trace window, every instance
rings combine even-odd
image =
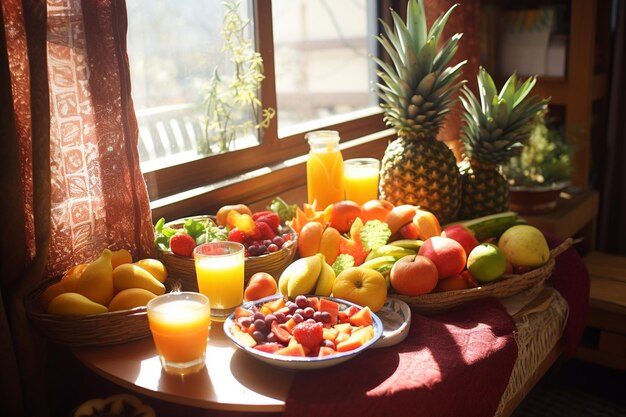
[[[241,135],[232,146],[209,152],[203,151],[200,145],[205,137],[204,99],[206,87],[216,67],[226,80],[234,67],[224,56],[221,28],[225,12],[221,0],[153,0],[147,8],[142,0],[127,0],[128,20],[128,47],[135,107],[140,129],[140,157],[151,200],[162,204],[199,194],[215,194],[220,185],[251,172],[267,171],[287,160],[307,154],[308,146],[304,139],[304,132],[324,128],[340,130],[343,143],[385,129],[376,96],[372,91],[375,69],[369,54],[376,54],[379,10],[390,6],[373,0],[347,0],[339,2],[327,0],[270,0],[240,1],[239,8],[241,18],[251,20],[245,31],[246,36],[263,58],[265,79],[262,83],[260,94],[264,108],[276,109],[276,114],[261,136]]]

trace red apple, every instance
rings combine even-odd
[[[438,271],[434,262],[425,256],[415,255],[409,255],[401,258],[394,264],[390,272],[390,283],[394,290],[400,294],[412,296],[426,294],[432,292],[438,281]]]
[[[467,228],[460,224],[454,224],[445,228],[441,234],[442,236],[450,238],[456,241],[462,245],[464,249],[466,254],[469,254],[479,243],[472,232]]]
[[[420,235],[420,230],[416,224],[412,222],[406,224],[400,228],[399,232],[401,236],[405,239],[415,239],[413,240],[419,239]]]
[[[355,219],[361,215],[361,207],[355,202],[349,200],[345,200],[333,204],[329,219],[329,226],[333,227],[341,233],[346,233],[350,231],[351,226]]]

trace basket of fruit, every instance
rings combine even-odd
[[[517,267],[511,268],[509,261],[512,249],[505,249],[501,237],[498,248],[494,243],[486,242],[477,245],[467,258],[466,269],[445,278],[438,277],[436,266],[433,271],[433,291],[417,295],[402,294],[396,290],[391,290],[388,296],[404,301],[415,310],[424,313],[434,313],[458,306],[468,301],[489,297],[504,298],[526,291],[531,291],[543,285],[545,280],[549,279],[555,266],[555,258],[570,247],[575,241],[568,239],[550,251],[541,233],[530,226],[521,225],[516,227],[532,231],[538,239],[538,246],[531,248],[532,252],[539,254],[538,248],[545,253],[525,263],[521,260]],[[428,265],[419,265],[415,262],[406,262],[402,269],[416,273],[419,270],[424,283]],[[394,289],[394,279],[400,281],[403,274],[392,270],[391,284]],[[437,258],[428,249],[419,251],[425,256]],[[514,250],[519,250],[520,244],[513,242]],[[503,264],[502,268],[507,268],[503,274],[498,263]],[[503,247],[507,253],[506,258],[503,256]],[[483,260],[478,259],[479,254]]]
[[[233,241],[241,243],[246,247],[246,254],[244,270],[246,284],[252,275],[258,272],[270,273],[276,280],[296,255],[297,243],[297,235],[292,228],[284,224],[277,213],[270,211],[252,212],[246,205],[239,204],[222,207],[215,216],[198,216],[180,219],[166,223],[163,218],[155,225],[156,235],[157,256],[166,266],[171,277],[180,281],[183,290],[198,291],[193,254],[193,250],[197,245],[211,241]]]
[[[167,270],[158,259],[143,259],[133,263],[130,253],[124,250],[112,251],[105,249],[99,257],[92,262],[77,265],[71,268],[61,277],[51,278],[43,281],[32,290],[25,299],[25,305],[28,317],[36,329],[53,342],[72,347],[113,345],[141,339],[150,336],[146,305],[149,300],[171,289],[171,282],[167,281]]]

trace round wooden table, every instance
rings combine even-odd
[[[173,403],[203,408],[235,411],[256,412],[282,412],[285,408],[285,402],[293,377],[294,371],[273,367],[250,356],[233,345],[224,333],[221,323],[213,323],[206,353],[206,367],[197,373],[183,377],[169,374],[162,371],[158,356],[152,338],[146,338],[135,342],[105,347],[73,348],[73,351],[77,358],[89,368],[103,377],[127,389]]]

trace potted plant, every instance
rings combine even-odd
[[[510,163],[503,167],[503,172],[508,180],[510,193],[510,209],[522,214],[543,213],[553,210],[556,206],[559,195],[570,183],[574,145],[567,137],[564,126],[557,126],[547,120],[547,109],[543,109],[536,117],[529,138],[520,155],[511,158]]]

